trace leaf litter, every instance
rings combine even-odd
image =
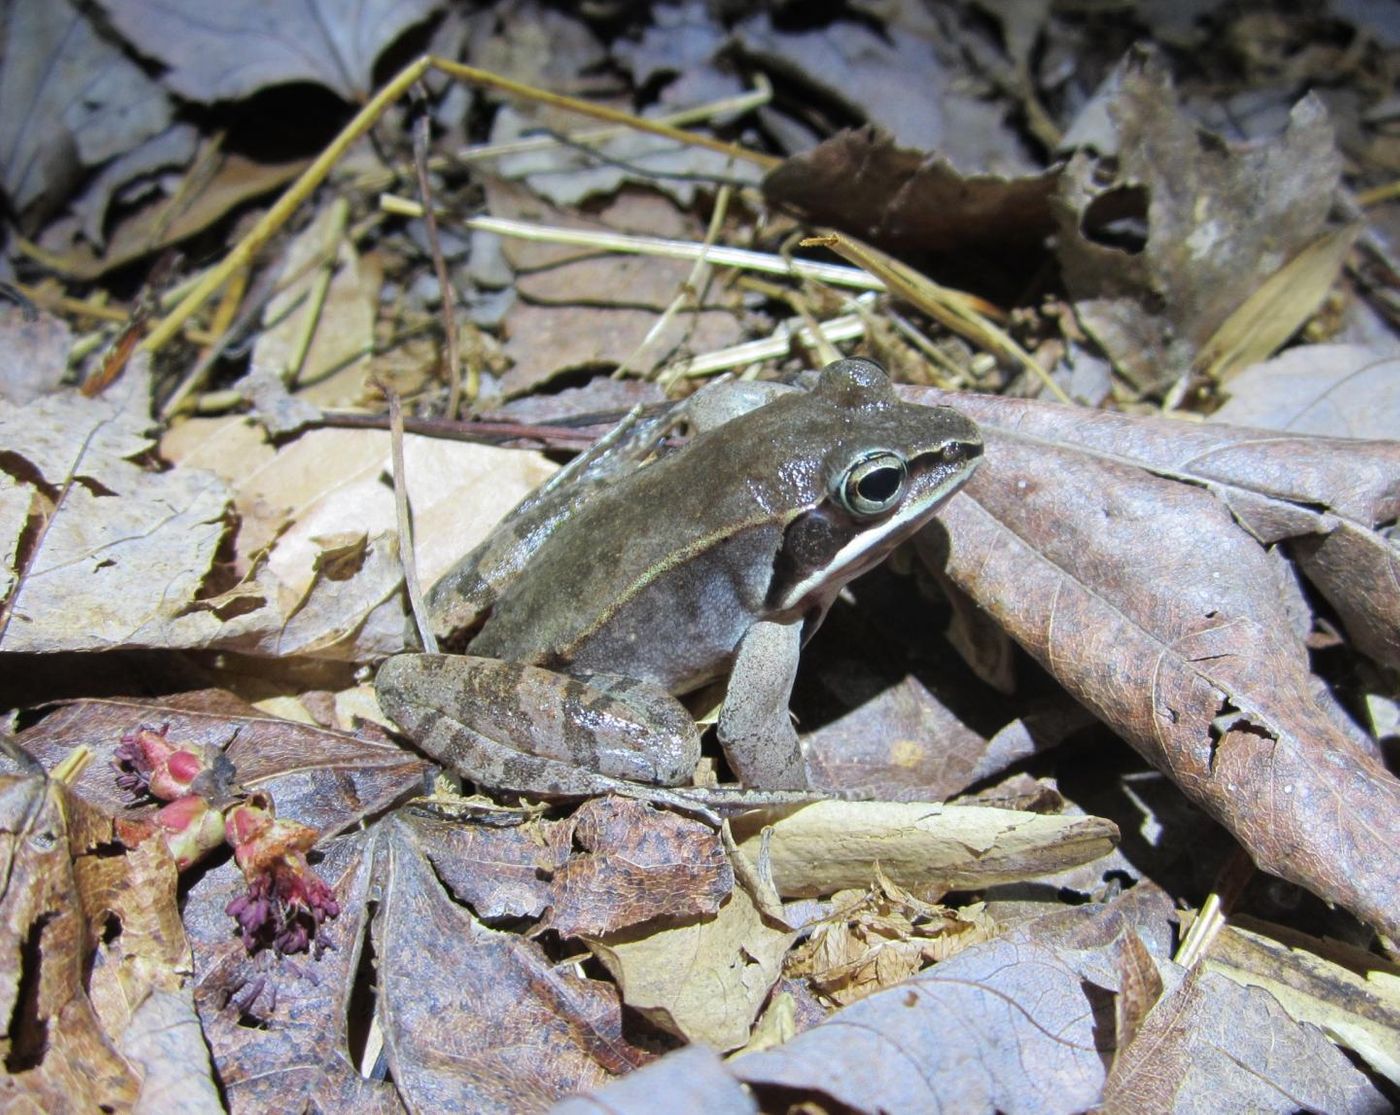
[[[1044,4],[842,4],[837,12],[736,14],[693,2],[606,16],[507,2],[471,13],[393,0],[328,21],[316,5],[274,17],[237,3],[170,14],[150,3],[18,5],[0,52],[0,183],[8,197],[0,399],[6,697],[23,714],[3,774],[14,865],[6,891],[7,1092],[44,1106],[282,1109],[295,1098],[328,1109],[633,1110],[664,1093],[705,1111],[785,1110],[793,1099],[860,1110],[1195,1110],[1222,1100],[1263,1110],[1375,1110],[1394,1094],[1397,783],[1384,719],[1400,657],[1400,463],[1385,372],[1395,355],[1392,113],[1384,111],[1395,48],[1364,6],[1334,4],[1327,15],[1143,11],[1135,49],[1118,17],[1081,21]],[[475,797],[406,746],[370,701],[364,670],[408,640],[386,431],[366,428],[391,390],[412,401],[406,470],[420,577],[429,585],[555,466],[520,446],[578,446],[632,403],[682,394],[715,367],[788,377],[826,361],[834,339],[887,365],[917,402],[951,402],[983,426],[987,460],[892,575],[858,581],[806,654],[796,711],[821,785],[874,788],[882,798],[747,814],[725,828],[623,796],[552,809]],[[361,104],[386,80],[385,56],[427,40],[472,68],[429,79],[431,197],[417,196],[406,107],[387,102],[374,136],[311,165],[317,148],[249,145],[234,117],[298,81]],[[250,951],[234,918],[257,845],[233,837],[250,804],[291,844],[321,835],[300,869],[322,913],[311,934]],[[127,273],[181,243],[215,280],[158,291],[148,349],[94,400],[60,384],[96,360],[134,309]],[[419,219],[433,204],[463,357],[486,386],[463,428],[508,449],[443,440],[443,299]],[[767,253],[776,270],[613,253],[600,237],[615,232]],[[867,296],[789,269],[795,240],[816,231],[861,268]],[[233,844],[176,884],[173,853],[216,810]],[[587,98],[612,132],[559,143],[581,126],[575,107],[509,82]],[[272,222],[246,240],[247,210],[311,166]],[[132,796],[135,737],[162,742],[148,797]],[[1175,948],[1219,907],[1226,921],[1197,963]],[[1244,892],[1230,880],[1232,841],[1260,871]],[[656,121],[699,102],[686,143]],[[507,219],[511,234],[466,230],[476,214]],[[1167,776],[1144,773],[1114,736]]]

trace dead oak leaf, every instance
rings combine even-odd
[[[317,937],[329,947],[316,959],[248,953],[224,907],[247,887],[242,874],[231,861],[205,873],[193,884],[185,901],[185,923],[192,942],[195,964],[195,998],[204,1034],[229,1108],[242,1111],[285,1110],[290,1095],[310,1108],[388,1113],[404,1110],[390,1084],[364,1079],[355,1069],[347,1020],[370,907],[367,901],[373,864],[370,833],[356,832],[319,846],[314,869],[331,887],[342,912],[338,918],[323,925]]]
[[[1386,1102],[1371,1083],[1317,1027],[1292,1021],[1273,997],[1258,988],[1244,988],[1203,967],[1187,972],[1165,961],[1161,965],[1168,988],[1143,1020],[1133,1039],[1120,1047],[1104,1088],[1103,1109],[1109,1115],[1143,1111],[1218,1112],[1223,1096],[1235,1110],[1289,1113],[1300,1109],[1361,1114],[1383,1109]]]
[[[173,114],[167,95],[70,0],[9,4],[0,41],[0,102],[6,109],[0,116],[0,181],[18,212],[45,201],[61,201],[80,172],[126,152],[165,128]]]
[[[392,818],[377,829],[376,852],[381,905],[374,923],[374,945],[379,967],[379,1015],[393,1079],[412,1109],[540,1111],[569,1092],[590,1088],[645,1063],[649,1056],[623,1038],[620,1002],[612,985],[577,975],[572,966],[551,964],[538,945],[518,935],[490,930],[448,896],[410,830]]]
[[[1327,595],[1352,591],[1340,557],[1317,544],[1340,532],[1394,571],[1400,560],[1372,528],[1400,510],[1400,446],[1383,442],[1348,442],[1112,416],[1047,405],[965,396],[957,403],[981,422],[988,447],[983,468],[942,513],[950,577],[1086,705],[1239,837],[1262,868],[1299,883],[1393,935],[1400,927],[1400,879],[1389,869],[1400,786],[1325,693],[1290,618],[1285,570],[1261,544],[1301,535],[1306,571]],[[1396,615],[1400,578],[1367,584],[1366,606]]]
[[[1118,130],[1117,170],[1106,187],[1103,163],[1084,151],[1076,154],[1063,172],[1056,214],[1059,231],[1057,251],[1078,319],[1134,386],[1148,390],[1187,373],[1201,348],[1236,307],[1323,231],[1342,169],[1331,126],[1321,102],[1309,95],[1294,106],[1286,132],[1275,141],[1242,150],[1202,131],[1178,106],[1166,68],[1151,54],[1135,51],[1123,63],[1110,109]],[[1126,217],[1146,218],[1146,238],[1139,250],[1127,251],[1113,240],[1112,226]]]
[[[235,768],[236,781],[248,790],[261,790],[273,796],[279,815],[314,828],[327,835],[339,832],[379,813],[421,786],[427,762],[389,742],[267,716],[216,691],[205,691],[205,701],[216,706],[209,712],[167,701],[86,700],[64,705],[18,737],[19,746],[50,769],[80,744],[94,750],[95,758],[74,782],[74,793],[109,813],[124,813],[132,807],[132,796],[118,786],[111,756],[125,733],[143,725],[167,728],[167,736],[183,744],[224,749]]]
[[[612,795],[589,800],[569,818],[573,842],[583,849],[557,868],[553,880],[553,907],[544,925],[568,936],[603,936],[625,927],[662,919],[682,919],[714,913],[733,888],[733,874],[717,832],[702,822],[628,798]]]
[[[142,53],[169,67],[162,80],[181,96],[200,102],[238,99],[273,85],[301,81],[322,84],[349,101],[363,100],[372,90],[374,64],[384,49],[411,27],[426,20],[442,6],[442,0],[365,0],[349,8],[328,0],[270,7],[255,0],[108,0],[103,5],[112,24]]]

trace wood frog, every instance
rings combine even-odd
[[[380,705],[422,748],[454,771],[487,787],[547,797],[579,797],[649,784],[666,787],[690,780],[699,756],[699,731],[677,697],[724,676],[729,677],[717,732],[731,769],[745,787],[787,791],[809,787],[803,754],[787,708],[800,651],[842,588],[920,528],[970,477],[983,450],[978,426],[951,408],[919,406],[899,400],[879,364],[847,358],[825,366],[811,391],[768,385],[699,393],[663,423],[633,424],[542,495],[530,496],[487,540],[436,584],[427,599],[435,627],[444,632],[474,630],[465,655],[403,654],[386,661],[375,680]],[[658,456],[662,437],[680,421],[698,431],[682,448]]]

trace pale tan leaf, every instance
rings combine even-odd
[[[1322,234],[1266,279],[1218,328],[1197,354],[1194,367],[1209,380],[1226,384],[1247,367],[1268,358],[1316,312],[1339,276],[1344,261],[1361,228],[1354,224]]]
[[[1167,989],[1142,1024],[1133,1041],[1121,1048],[1104,1085],[1103,1110],[1110,1115],[1132,1115],[1144,1111],[1172,1111],[1184,1115],[1217,1113],[1225,1096],[1231,1109],[1289,1114],[1300,1109],[1361,1114],[1379,1110],[1380,1094],[1359,1071],[1312,1026],[1292,1022],[1272,997],[1257,988],[1244,988],[1200,967],[1187,972],[1164,961],[1160,966]]]
[[[753,894],[753,872],[735,868],[736,884],[718,913],[671,928],[628,931],[585,942],[617,982],[625,1003],[664,1029],[694,1042],[703,1042],[723,1051],[746,1044],[751,1027],[781,970],[782,959],[796,933],[763,913],[763,907],[776,904],[776,895]],[[689,958],[685,964],[677,963],[677,957]]]
[[[241,521],[248,526],[237,538],[234,567],[273,602],[285,620],[221,637],[242,647],[276,655],[295,653],[350,659],[396,652],[404,647],[404,611],[399,599],[400,573],[386,431],[315,429],[273,452],[260,445],[261,436],[242,419],[232,419],[210,431],[166,439],[170,450],[218,471],[230,482]],[[487,533],[502,515],[554,471],[541,455],[409,435],[405,440],[407,484],[413,510],[420,580],[430,584]]]
[[[194,469],[159,470],[137,462],[154,447],[147,437],[147,380],[132,370],[110,398],[85,399],[75,394],[45,396],[22,408],[0,408],[0,442],[8,447],[19,474],[31,469],[49,491],[62,492],[70,475],[74,478],[60,507],[48,509],[49,523],[19,585],[3,647],[12,651],[45,651],[155,646],[199,646],[218,635],[222,621],[198,605],[228,526],[229,491],[214,474]],[[245,614],[238,622],[252,627],[257,617]]]
[[[1400,1087],[1400,967],[1370,952],[1337,942],[1319,940],[1278,927],[1258,926],[1267,933],[1232,923],[1217,936],[1204,960],[1205,966],[1235,982],[1269,991],[1295,1021],[1311,1023],[1321,1028],[1334,1042],[1352,1050],[1376,1071]]]
[[[751,857],[757,855],[766,826],[771,826],[770,852],[775,884],[784,897],[818,896],[849,888],[863,888],[875,879],[875,864],[893,881],[909,889],[971,889],[1032,877],[1088,862],[1110,852],[1118,839],[1117,827],[1096,817],[1054,816],[975,806],[947,806],[935,803],[824,801],[790,810],[761,810],[743,814],[733,822],[735,836]]]

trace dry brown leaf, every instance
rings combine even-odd
[[[550,1115],[653,1115],[658,1109],[658,1097],[665,1096],[665,1110],[672,1115],[758,1115],[760,1109],[752,1095],[731,1073],[714,1051],[703,1045],[691,1045],[638,1070],[610,1086],[603,1093],[568,1097],[550,1108]]]
[[[793,156],[769,173],[762,184],[769,202],[796,206],[814,223],[839,227],[864,240],[900,253],[1038,247],[1053,226],[1050,205],[1057,173],[1045,172],[1012,179],[993,175],[962,175],[942,155],[898,147],[888,135],[865,128],[844,131],[809,150]]]
[[[1228,924],[1214,940],[1202,963],[1210,970],[1244,986],[1257,987],[1269,992],[1296,1022],[1308,1022],[1322,1029],[1332,1041],[1353,1051],[1373,1069],[1400,1087],[1400,966],[1371,953],[1339,942],[1318,940],[1278,926]]]
[[[794,808],[749,811],[732,821],[735,837],[752,858],[767,838],[775,886],[783,897],[813,897],[868,885],[875,878],[876,866],[900,886],[918,890],[977,889],[997,883],[1024,879],[1097,859],[1111,851],[1119,836],[1116,826],[1102,818],[1045,815],[976,806],[832,800]]]
[[[301,81],[323,84],[350,101],[363,100],[372,90],[373,66],[382,51],[410,27],[427,19],[442,6],[442,0],[365,0],[348,9],[327,0],[277,9],[275,20],[258,0],[184,0],[175,7],[156,0],[107,0],[103,5],[113,25],[143,54],[167,67],[162,80],[184,98],[204,102],[240,99],[271,85]]]
[[[133,368],[108,396],[90,400],[74,394],[43,396],[22,409],[0,405],[0,443],[8,447],[0,482],[12,507],[40,493],[49,520],[15,595],[12,618],[0,644],[6,651],[106,650],[137,646],[198,646],[219,634],[222,620],[198,604],[227,526],[229,492],[214,474],[194,469],[159,470],[144,463],[150,451],[147,380]],[[56,511],[53,504],[71,475],[74,481]],[[39,526],[16,518],[11,525],[22,531]],[[16,550],[15,537],[4,539],[4,549]],[[256,618],[246,615],[236,622],[252,625]]]
[[[844,892],[833,899],[838,911],[817,925],[807,940],[793,951],[784,967],[788,978],[805,978],[811,987],[836,1004],[842,1007],[905,980],[931,963],[941,961],[963,949],[996,937],[999,927],[979,903],[961,910],[923,903],[881,875],[866,894],[849,899],[856,892]]]
[[[1127,932],[1121,939],[1122,947],[1119,954],[1120,974],[1119,993],[1116,1000],[1116,1039],[1115,1064],[1140,1031],[1143,1021],[1160,999],[1164,989],[1162,977],[1151,954],[1135,932]]]
[[[738,1057],[730,1070],[753,1087],[777,1087],[833,1101],[855,1112],[957,1110],[962,1112],[1083,1110],[1095,1106],[1104,1077],[1103,1055],[1111,1048],[1112,1026],[1110,996],[1094,992],[1093,962],[1111,965],[1112,944],[1084,946],[1081,953],[1066,953],[1060,940],[1001,939],[966,949],[903,984],[860,1000],[776,1049]],[[1079,925],[1099,912],[1093,907],[1074,910]]]
[[[1106,186],[1101,163],[1083,151],[1072,158],[1060,180],[1058,256],[1079,320],[1133,385],[1148,390],[1189,372],[1201,348],[1246,298],[1322,233],[1340,175],[1340,160],[1325,109],[1317,99],[1307,96],[1294,107],[1286,133],[1276,141],[1246,149],[1233,148],[1217,137],[1205,135],[1179,107],[1164,65],[1149,53],[1132,52],[1121,66],[1118,90],[1110,108],[1118,129],[1117,175]],[[1147,219],[1146,243],[1133,255],[1111,241],[1100,228],[1126,215]]]
[[[238,540],[234,569],[244,580],[216,597],[209,594],[215,559],[227,530],[228,491],[213,473],[190,467],[160,470],[144,464],[152,442],[145,436],[144,379],[131,374],[110,399],[88,400],[73,395],[47,396],[22,409],[0,410],[0,433],[12,450],[12,466],[0,475],[0,514],[13,577],[23,539],[43,511],[53,518],[27,571],[4,644],[6,650],[106,649],[219,645],[281,656],[296,653],[359,658],[403,648],[404,626],[391,492],[385,481],[388,435],[371,431],[316,431],[274,454],[249,436],[246,421],[231,420],[211,434],[202,426],[183,444],[238,485],[237,505],[248,532]],[[420,567],[429,581],[451,564],[459,546],[478,536],[550,471],[534,456],[410,437],[406,447],[410,488],[419,512]],[[56,514],[49,509],[76,461],[77,479]],[[475,482],[487,472],[492,484]]]
[[[538,1111],[569,1092],[586,1089],[643,1064],[650,1057],[624,1039],[617,991],[609,983],[580,977],[571,965],[552,965],[537,944],[516,935],[491,930],[448,897],[409,829],[392,819],[380,825],[376,838],[381,907],[374,924],[374,944],[378,960],[379,1016],[393,1080],[412,1110]]]
[[[1211,417],[1212,421],[1323,436],[1378,439],[1395,436],[1400,427],[1400,355],[1353,344],[1297,345],[1270,360],[1246,368],[1229,383],[1229,398]]]
[[[1178,997],[1183,972],[1164,958],[1172,936],[1172,901],[1160,890],[1143,884],[1108,905],[1068,909],[1018,928],[1002,939],[972,947],[909,981],[838,1012],[777,1049],[739,1056],[723,1067],[697,1065],[695,1109],[703,1110],[710,1095],[721,1110],[730,1110],[733,1076],[751,1086],[762,1100],[779,1097],[789,1106],[805,1097],[826,1109],[834,1102],[853,1112],[936,1110],[993,1111],[1074,1111],[1097,1108],[1102,1101],[1108,1055],[1115,1050],[1112,999],[1123,994],[1124,958],[1132,954],[1138,967],[1161,969],[1172,988],[1122,1058],[1137,1075],[1129,1082],[1147,1087],[1128,1103],[1115,1068],[1111,1110],[1208,1110],[1219,1110],[1220,1096],[1250,1096],[1264,1110],[1380,1110],[1384,1099],[1316,1030],[1291,1023],[1265,994],[1234,989],[1218,978],[1187,1004]],[[559,1108],[572,1112],[632,1111],[640,1079]],[[641,1074],[649,1083],[673,1080],[671,1065],[694,1055],[686,1050],[664,1058]],[[1169,1026],[1185,1009],[1202,1027],[1203,1042],[1190,1047],[1194,1029]],[[1270,1082],[1285,1081],[1297,1103]],[[1167,1059],[1152,1057],[1158,1044],[1169,1050]],[[1275,1034],[1284,1053],[1270,1051]],[[1172,1107],[1174,1095],[1187,1105]]]
[[[484,813],[466,824],[461,814],[440,818],[424,810],[406,809],[395,822],[407,828],[445,887],[480,919],[494,922],[501,919],[538,919],[551,903],[552,876],[570,857],[569,822],[525,821],[518,815]]]
[[[768,879],[759,878],[753,868],[735,864],[736,885],[717,913],[671,928],[641,927],[585,942],[617,982],[624,1002],[661,1028],[693,1042],[703,1042],[723,1051],[746,1044],[751,1026],[780,973],[783,959],[796,933],[774,914],[780,909]],[[731,858],[744,855],[732,848]]]
[[[264,790],[274,798],[279,816],[316,828],[326,835],[345,830],[383,810],[421,786],[428,763],[382,738],[343,733],[264,716],[226,693],[208,691],[158,703],[115,700],[75,702],[61,707],[17,738],[22,748],[49,769],[80,745],[91,749],[96,757],[74,781],[72,792],[109,813],[124,813],[133,807],[133,797],[118,786],[111,756],[124,734],[142,726],[167,726],[171,740],[223,749],[235,768],[237,781],[249,790]]]
[[[1300,1109],[1361,1115],[1383,1109],[1385,1100],[1360,1071],[1313,1026],[1292,1022],[1272,997],[1257,989],[1241,987],[1201,967],[1187,972],[1165,961],[1159,965],[1168,988],[1143,1022],[1132,1043],[1121,1046],[1104,1086],[1102,1109],[1111,1115],[1158,1111],[1205,1114],[1219,1112],[1225,1096],[1231,1109],[1288,1115]]]
[[[759,170],[750,163],[737,163],[721,153],[697,146],[680,145],[670,140],[627,129],[614,136],[591,143],[588,152],[560,145],[537,151],[504,155],[496,161],[499,174],[526,182],[533,192],[557,205],[575,207],[590,200],[613,195],[629,181],[668,195],[680,206],[691,207],[701,187],[693,178],[708,176],[758,184]],[[548,106],[534,106],[533,112],[508,106],[497,112],[491,135],[492,144],[507,144],[544,127],[562,131],[576,124],[576,115],[549,111]]]
[[[185,923],[194,947],[196,1006],[227,1104],[234,1111],[285,1111],[290,1095],[311,1109],[389,1114],[405,1110],[391,1085],[363,1078],[356,1070],[348,1027],[351,1001],[368,918],[372,860],[370,835],[359,831],[321,846],[313,863],[316,874],[331,886],[342,913],[319,929],[317,941],[330,946],[317,958],[248,954],[224,908],[247,888],[242,874],[231,861],[204,873],[192,886],[185,900]]]
[[[101,905],[89,908],[78,875],[80,863],[102,855],[102,845],[115,842],[111,822],[69,796],[62,784],[41,777],[0,776],[0,860],[5,866],[0,904],[0,1041],[5,1070],[0,1076],[0,1104],[10,1110],[60,1111],[103,1106],[129,1108],[139,1095],[140,1078],[115,1048],[118,1035],[99,1014],[88,992],[89,963],[94,943],[103,931]]]
[[[189,167],[200,149],[199,130],[191,123],[175,123],[157,135],[109,162],[70,203],[70,208],[86,241],[98,249],[107,242],[107,218],[112,207],[138,198],[152,189],[159,190],[161,174]]]
[[[228,594],[230,603],[252,590],[276,604],[276,612],[256,627],[244,617],[218,633],[218,642],[279,657],[297,653],[354,660],[392,653],[405,647],[405,626],[392,491],[388,483],[389,439],[385,431],[324,429],[311,431],[273,453],[261,447],[247,452],[251,442],[261,440],[242,419],[230,419],[212,429],[202,424],[166,438],[165,449],[187,466],[198,463],[222,474],[233,487],[235,505],[246,528],[237,539],[233,568],[247,580]],[[507,510],[554,471],[541,455],[410,435],[404,439],[407,485],[414,513],[420,581],[432,584],[463,552],[485,536]]]
[[[993,428],[1013,429],[1034,441],[1046,441],[1105,463],[1131,462],[1158,476],[1204,487],[1218,498],[1251,536],[1266,545],[1287,543],[1292,557],[1340,615],[1357,647],[1383,663],[1400,666],[1400,580],[1394,546],[1376,529],[1400,516],[1400,447],[1393,441],[1344,441],[1156,419],[1141,419],[1004,399],[935,393],[913,394],[911,398],[953,403]],[[1111,483],[1107,472],[1099,481]]]
[[[713,914],[733,889],[734,877],[718,834],[705,823],[631,799],[613,795],[588,801],[571,816],[571,843],[580,849],[554,872],[552,910],[542,928],[551,928],[566,936],[604,937],[630,926],[666,919],[672,921]]]
[[[220,1115],[225,1109],[211,1071],[208,1051],[193,1002],[191,987],[187,987],[180,992],[154,991],[139,1004],[121,1041],[121,1053],[142,1072],[141,1091],[136,1104],[136,1111],[179,1111],[184,1115]]]
[[[50,207],[62,199],[80,171],[123,153],[164,129],[173,111],[164,91],[133,61],[99,32],[79,6],[66,0],[51,2],[10,4],[0,38],[0,105],[0,183],[19,212],[42,200]]]
[[[1316,695],[1323,689],[1309,669],[1307,650],[1292,626],[1279,568],[1260,544],[1302,535],[1304,571],[1339,608],[1361,648],[1394,660],[1397,625],[1351,626],[1350,620],[1400,615],[1396,551],[1370,529],[1400,512],[1400,444],[1345,442],[1115,416],[1011,400],[963,396],[958,405],[982,423],[987,449],[984,466],[943,511],[950,574],[1076,697],[1174,779],[1185,793],[1233,831],[1262,868],[1308,887],[1392,935],[1400,930],[1400,879],[1389,867],[1400,786],[1341,713]],[[1328,550],[1337,537],[1376,557],[1389,580],[1372,580],[1355,554]],[[947,397],[927,391],[913,394],[927,403]]]
[[[826,788],[858,786],[871,789],[880,800],[944,800],[982,776],[972,774],[988,751],[989,741],[964,723],[916,678],[909,676],[857,704],[846,714],[803,735],[803,749],[812,784]]]
[[[842,123],[853,118],[875,124],[902,146],[939,152],[970,171],[1019,172],[1028,162],[1021,143],[1005,120],[1004,106],[971,93],[981,82],[950,45],[948,27],[925,5],[884,5],[879,15],[884,26],[878,30],[862,19],[841,20],[790,29],[764,9],[735,26],[730,39],[747,58],[798,87],[807,116],[837,105],[834,117]]]

